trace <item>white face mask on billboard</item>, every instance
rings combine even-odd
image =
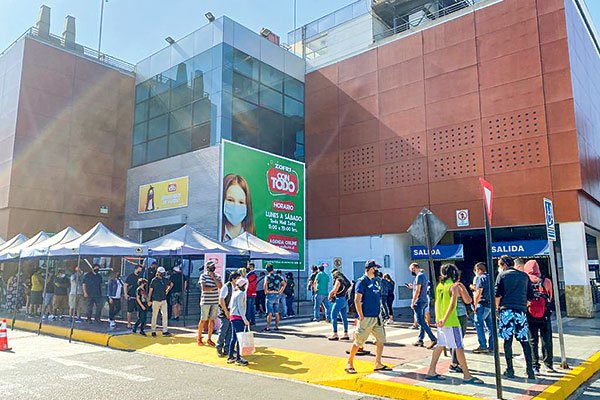
[[[239,225],[245,218],[247,214],[247,209],[246,205],[240,204],[236,204],[225,202],[224,205],[224,214],[228,222],[232,225]]]

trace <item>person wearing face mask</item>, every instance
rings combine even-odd
[[[61,272],[54,280],[54,286],[53,309],[54,315],[59,317],[62,321],[64,314],[68,313],[69,309],[68,302],[69,280],[64,272]]]
[[[436,348],[437,340],[431,329],[425,319],[425,315],[426,311],[429,307],[429,302],[427,294],[427,290],[429,281],[424,272],[416,262],[409,265],[409,270],[415,278],[412,284],[408,284],[407,287],[413,290],[413,293],[411,303],[411,308],[414,312],[416,321],[419,326],[419,333],[417,343],[416,341],[413,346],[422,347],[424,346],[423,340],[426,333],[431,341],[431,344],[426,348],[431,349]]]
[[[102,296],[102,277],[99,272],[100,268],[99,264],[94,264],[92,270],[92,271],[86,273],[83,278],[83,293],[87,307],[87,321],[91,323],[92,314],[94,315],[94,319],[96,322],[100,322],[100,318],[104,303],[104,299]],[[95,313],[93,314],[94,306],[95,308]]]
[[[201,289],[200,309],[201,313],[200,320],[198,326],[198,331],[197,342],[200,347],[204,345],[202,337],[203,330],[207,325],[207,338],[206,345],[213,347],[217,346],[212,340],[212,336],[214,328],[214,320],[217,318],[219,309],[219,292],[222,287],[221,277],[216,272],[216,266],[215,262],[211,260],[206,263],[206,272],[202,273],[200,277],[199,282]]]
[[[121,308],[121,300],[124,292],[123,287],[124,285],[121,279],[120,271],[115,271],[111,273],[111,277],[108,283],[108,291],[109,313],[109,325],[110,329],[115,328],[116,324],[115,317],[120,312]]]
[[[245,327],[250,325],[249,321],[246,317],[246,311],[247,301],[245,291],[248,283],[247,278],[239,277],[233,285],[235,289],[231,297],[229,305],[229,319],[231,323],[231,339],[229,345],[229,350],[227,363],[234,363],[241,366],[248,366],[248,361],[240,357],[240,346],[237,337],[237,333],[243,332]]]
[[[224,201],[223,206],[223,220],[221,236],[223,241],[227,241],[235,238],[245,232],[256,235],[253,215],[251,195],[247,181],[242,176],[235,174],[229,174],[224,178],[223,189],[223,197]]]
[[[168,307],[166,298],[173,285],[166,277],[166,271],[164,267],[158,267],[156,276],[151,280],[148,296],[148,306],[152,307],[151,331],[152,336],[156,338],[156,330],[158,315],[160,310],[162,321],[162,336],[169,336],[171,335],[168,329]]]

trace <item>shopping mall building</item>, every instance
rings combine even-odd
[[[406,266],[414,260],[424,263],[422,251],[406,230],[425,206],[449,226],[437,258],[455,261],[469,278],[474,262],[485,260],[481,176],[494,185],[493,238],[497,252],[537,258],[546,273],[548,266],[543,198],[553,199],[559,236],[555,246],[563,301],[570,316],[592,317],[598,306],[598,238],[600,234],[600,142],[592,133],[600,128],[600,79],[600,43],[582,0],[360,0],[289,33],[286,47],[271,31],[253,32],[228,18],[217,18],[133,66],[77,45],[68,28],[61,38],[46,33],[43,21],[0,56],[0,100],[0,140],[10,145],[0,147],[0,236],[23,232],[31,236],[41,228],[53,232],[69,224],[84,232],[100,219],[132,239],[147,241],[189,223],[211,237],[220,236],[222,164],[221,141],[225,139],[294,160],[306,161],[306,265],[321,263],[338,266],[351,278],[361,275],[365,261],[374,257],[398,284],[396,306],[407,305],[409,294],[402,284],[411,280]],[[168,194],[172,206],[157,210],[158,187],[176,191],[185,186],[185,203]]]

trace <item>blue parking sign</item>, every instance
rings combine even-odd
[[[553,209],[553,204],[551,200],[544,198],[545,224],[546,222],[547,236],[548,240],[556,241],[556,233],[554,216]]]

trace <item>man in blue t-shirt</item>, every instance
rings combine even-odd
[[[381,288],[378,281],[375,278],[376,271],[380,267],[373,259],[365,264],[365,275],[358,279],[355,285],[355,298],[354,302],[359,321],[358,327],[355,333],[355,338],[345,370],[349,374],[356,374],[353,364],[355,356],[359,350],[363,347],[370,334],[374,335],[376,342],[376,348],[375,371],[391,371],[391,368],[381,363],[381,361],[384,345],[386,339],[384,327],[382,319],[380,315],[381,299]]]
[[[412,263],[409,267],[411,274],[415,277],[413,283],[407,285],[413,292],[411,303],[411,308],[414,312],[415,318],[419,327],[419,333],[417,342],[413,345],[422,348],[424,344],[423,340],[426,333],[427,334],[431,342],[427,349],[432,349],[437,345],[437,339],[427,323],[425,317],[426,312],[429,307],[429,300],[427,292],[429,283],[428,278],[420,267],[418,263]]]
[[[474,318],[474,322],[476,329],[478,339],[479,347],[473,350],[473,353],[486,353],[493,351],[494,345],[492,334],[491,299],[490,290],[490,283],[486,265],[480,262],[475,265],[475,270],[476,278],[473,293],[473,301],[475,313]],[[485,328],[487,328],[489,341],[486,341]]]

